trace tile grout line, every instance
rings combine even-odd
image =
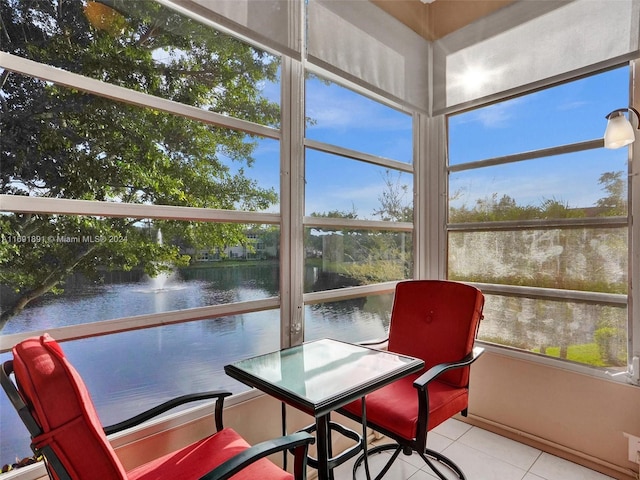
[[[524,472],[521,480],[530,475],[543,480],[552,480],[552,479],[539,473],[531,471],[541,459],[545,452],[542,450],[532,447],[536,452],[535,457],[528,467],[524,468],[523,466],[514,464],[500,457],[495,456],[491,453],[481,450],[470,444],[459,442],[463,437],[475,429],[476,430],[484,431],[484,429],[475,426],[471,426],[455,438],[438,432],[433,432],[444,438],[450,442],[447,446],[443,448],[440,452],[444,453],[455,444],[465,448],[468,448],[491,458],[509,465]],[[397,480],[410,480],[418,474],[418,472],[422,472],[428,475],[430,479],[437,480],[430,471],[427,465],[418,466],[404,459],[402,455],[397,459],[406,463],[411,467],[418,469],[407,476]],[[510,444],[516,445],[521,443],[515,440],[496,434],[497,435],[504,438]],[[379,443],[381,441],[374,441],[373,444]]]
[[[549,480],[544,477],[541,477],[541,476],[534,473],[531,470],[535,465],[541,458],[544,452],[543,451],[538,449],[539,452],[535,459],[532,463],[530,467],[527,469],[527,473],[537,476],[541,478],[545,478],[545,480]]]
[[[544,480],[551,480],[533,472],[531,470],[544,453],[542,450],[533,447],[537,452],[534,460],[526,469],[519,465],[514,464],[500,457],[495,456],[492,454],[474,447],[473,445],[462,442],[459,444],[470,449],[516,468],[524,472],[522,477],[523,479],[529,474],[533,475]],[[452,442],[441,451],[442,454],[453,445],[457,443],[466,435],[470,433],[473,429],[484,431],[485,430],[473,425],[455,439],[439,433],[442,437],[446,438]],[[501,435],[495,434],[509,442],[515,444],[520,444],[517,441]],[[429,473],[426,469],[425,472]]]

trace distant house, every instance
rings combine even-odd
[[[211,262],[219,261],[225,258],[233,259],[256,260],[264,260],[272,258],[277,258],[278,252],[278,239],[276,238],[270,242],[262,232],[252,232],[248,231],[246,234],[246,239],[245,243],[233,246],[227,246],[223,248],[215,247],[208,249],[183,248],[183,253],[192,256],[192,263]]]

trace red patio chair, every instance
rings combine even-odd
[[[36,454],[43,454],[50,478],[54,480],[198,480],[219,480],[231,478],[235,480],[296,480],[305,478],[307,450],[313,438],[306,433],[290,435],[251,446],[231,428],[222,428],[222,414],[224,398],[232,393],[219,391],[188,395],[174,399],[114,426],[103,428],[88,392],[80,376],[67,359],[56,341],[46,334],[38,338],[30,338],[13,347],[13,359],[4,363],[0,372],[1,384],[32,436],[32,448]],[[137,425],[170,409],[188,402],[216,398],[215,413],[216,432],[201,440],[128,471],[124,469],[106,435]],[[294,475],[284,471],[265,457],[288,449],[294,451]]]
[[[458,413],[467,414],[470,364],[483,352],[482,348],[474,347],[474,342],[482,316],[484,297],[480,290],[472,286],[452,281],[424,280],[399,282],[396,287],[388,338],[388,350],[425,360],[425,367],[422,372],[401,379],[366,396],[366,416],[367,426],[387,436],[397,443],[374,447],[368,450],[369,455],[388,450],[395,450],[390,459],[376,478],[382,478],[401,452],[410,455],[415,451],[442,480],[449,478],[439,471],[434,462],[445,465],[461,479],[465,479],[463,472],[452,460],[437,452],[427,449],[427,432]],[[344,406],[339,412],[357,421],[362,421],[361,400]],[[355,463],[353,477],[364,459],[362,455]]]

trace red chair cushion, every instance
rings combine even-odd
[[[437,364],[460,360],[472,351],[485,297],[478,289],[472,286],[456,282],[433,280],[414,280],[397,283],[389,331],[388,350],[413,356],[425,360],[425,370]],[[446,372],[437,379],[459,387],[468,386],[469,368],[460,368]]]
[[[171,453],[131,470],[128,474],[128,480],[193,479],[198,479],[211,470],[213,466],[220,464],[236,454],[248,448],[249,444],[231,428],[225,428],[214,435],[175,452]],[[292,480],[293,476],[284,471],[268,460],[263,458],[231,477],[234,480]]]
[[[249,444],[231,429],[224,429],[214,435],[134,469],[126,473],[104,432],[86,386],[75,369],[67,360],[60,346],[48,334],[38,338],[29,338],[13,348],[15,378],[26,403],[31,406],[32,412],[44,433],[33,440],[36,445],[49,444],[71,477],[81,479],[120,480],[198,479],[230,457],[248,448]],[[293,476],[285,472],[267,459],[262,459],[234,476],[233,480],[252,479],[292,480]]]
[[[113,449],[105,436],[99,419],[84,383],[74,368],[67,360],[61,348],[48,334],[38,338],[29,338],[13,348],[15,378],[24,400],[32,409],[32,413],[44,432],[41,436],[34,439],[36,445],[49,444],[66,469],[73,478],[98,478],[102,480],[126,480],[126,474]]]
[[[366,408],[367,422],[381,427],[409,441],[417,437],[418,408],[418,399],[417,390],[413,386],[413,381],[418,377],[416,375],[405,377],[371,393],[366,396]],[[428,430],[430,430],[467,407],[468,403],[468,389],[456,387],[435,380],[428,384],[429,402]],[[361,415],[361,401],[359,400],[342,407],[357,416]]]

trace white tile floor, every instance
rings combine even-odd
[[[520,443],[470,425],[454,419],[450,419],[429,433],[428,442],[429,448],[443,453],[455,461],[465,474],[468,480],[610,480],[610,477]],[[383,480],[431,480],[437,478],[421,458],[415,454],[409,457],[401,454]],[[335,480],[352,480],[353,459],[335,469]],[[381,468],[390,454],[385,452],[371,457],[370,464],[372,476]],[[364,468],[359,468],[358,479],[365,479]]]

